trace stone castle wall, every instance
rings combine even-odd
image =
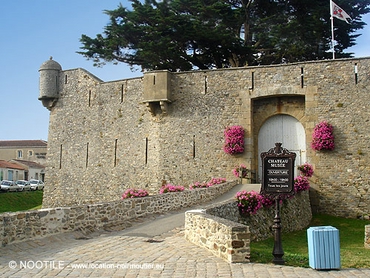
[[[111,201],[119,199],[124,189],[129,187],[144,188],[155,194],[163,183],[172,183],[186,186],[196,181],[206,181],[213,177],[223,177],[233,180],[232,169],[242,162],[254,171],[258,171],[258,132],[264,122],[273,115],[286,114],[297,118],[305,128],[307,147],[307,160],[315,167],[315,175],[311,178],[312,192],[312,205],[320,212],[352,217],[369,216],[370,212],[369,175],[370,171],[369,146],[369,113],[370,58],[310,62],[283,65],[237,68],[218,70],[170,73],[168,79],[163,78],[163,72],[145,73],[143,77],[105,83],[82,69],[61,71],[59,99],[51,110],[48,143],[48,162],[43,207],[50,207]],[[324,119],[334,126],[336,149],[329,152],[315,152],[310,147],[313,126]],[[231,157],[223,152],[224,137],[223,132],[226,126],[241,125],[245,128],[245,153]],[[144,97],[151,89],[148,77],[153,79],[153,91],[158,92],[159,82],[170,81],[164,87],[171,91],[168,100],[150,102]],[[355,66],[358,72],[356,81]]]

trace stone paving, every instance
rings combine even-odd
[[[309,268],[299,268],[295,267],[248,263],[244,264],[230,264],[214,256],[208,251],[200,248],[185,240],[183,228],[181,227],[154,237],[131,236],[125,235],[124,231],[102,232],[96,232],[87,236],[78,232],[59,235],[41,239],[11,244],[1,248],[0,267],[0,277],[7,277],[152,277],[271,277],[370,277],[370,269],[346,269],[326,271],[320,271]]]
[[[268,264],[256,264],[252,263],[240,264],[232,264],[212,255],[212,253],[189,242],[184,237],[184,212],[190,208],[159,215],[152,215],[127,224],[132,226],[123,230],[120,226],[110,228],[110,231],[79,231],[11,244],[0,248],[0,277],[121,277],[165,277],[185,278],[192,277],[258,277],[265,278],[293,277],[370,277],[370,269],[347,269],[324,271],[320,271],[309,268],[301,268]],[[235,192],[249,185],[239,185],[216,201],[221,201],[233,197]],[[205,204],[193,208],[202,208]]]

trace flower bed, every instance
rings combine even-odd
[[[164,185],[160,188],[159,193],[159,194],[163,194],[171,192],[181,192],[185,190],[186,189],[182,186],[178,185],[177,185],[168,184]]]
[[[190,185],[189,188],[190,190],[198,188],[207,188],[216,185],[224,183],[226,183],[226,178],[212,178],[210,181],[206,182],[196,182]],[[148,196],[149,195],[147,191],[142,189],[133,189],[132,188],[125,190],[125,191],[122,195],[121,199],[135,198]],[[180,185],[174,185],[169,183],[162,186],[159,191],[159,194],[163,194],[173,192],[181,192],[185,190],[185,187]]]
[[[224,183],[226,182],[226,178],[212,178],[207,184],[209,185],[207,186],[212,186],[218,184]]]
[[[226,182],[226,178],[213,178],[208,182],[196,182],[190,185],[189,188],[191,190],[199,188],[207,188],[214,185],[219,184],[225,183]]]
[[[191,190],[199,188],[207,188],[208,186],[208,184],[204,182],[196,182],[192,184],[189,186],[190,191]]]
[[[127,189],[122,195],[121,199],[135,198],[148,196],[149,195],[147,191],[142,189]]]

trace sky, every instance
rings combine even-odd
[[[116,80],[143,76],[140,71],[131,71],[129,66],[122,63],[118,65],[108,64],[101,68],[94,67],[93,62],[76,53],[82,45],[79,40],[82,34],[92,37],[103,32],[103,28],[109,23],[109,17],[102,11],[116,9],[121,2],[124,7],[130,7],[130,1],[108,0],[0,0],[0,32],[1,36],[0,49],[1,56],[0,77],[0,92],[1,116],[0,140],[48,140],[49,111],[38,101],[39,91],[39,69],[42,63],[51,57],[61,65],[63,70],[78,68],[83,68],[104,81]],[[353,52],[355,57],[370,57],[370,26],[368,26],[358,32],[362,34],[356,41],[357,45],[346,50],[346,52]],[[366,14],[362,20],[370,25],[370,15]]]

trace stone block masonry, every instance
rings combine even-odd
[[[293,116],[305,130],[296,137],[304,146],[298,151],[306,161],[313,165],[315,172],[310,181],[312,188],[311,200],[316,212],[354,218],[361,217],[370,218],[370,145],[370,112],[369,108],[370,68],[370,58],[353,58],[275,65],[173,73],[160,71],[144,73],[143,77],[108,82],[104,82],[83,69],[60,70],[59,94],[50,111],[47,161],[43,207],[75,206],[114,201],[126,188],[141,188],[156,194],[163,183],[187,186],[196,181],[203,182],[215,177],[234,178],[231,170],[241,163],[257,174],[256,182],[260,181],[259,131],[272,116]],[[334,151],[314,151],[310,146],[314,126],[324,120],[334,125],[335,147]],[[223,150],[225,127],[240,124],[245,130],[245,152],[238,155],[228,155]]]
[[[241,217],[237,205],[235,201],[228,201],[223,203],[209,206],[202,210],[187,211],[185,215],[185,238],[191,242],[210,251],[215,255],[231,263],[245,263],[250,261],[250,242],[262,240],[273,236],[272,227],[275,213],[274,208],[264,209],[260,209],[256,214],[249,217]],[[307,228],[312,218],[308,192],[304,191],[293,198],[285,201],[282,206],[281,213],[282,224],[284,232],[297,231]]]
[[[210,251],[215,255],[231,263],[244,263],[250,261],[250,234],[249,227],[232,221],[207,214],[197,211],[187,211],[185,215],[185,238],[191,242]]]
[[[365,248],[370,249],[370,225],[366,225],[365,228],[365,240],[364,244]]]
[[[257,241],[262,240],[272,236],[271,228],[274,223],[273,221],[275,214],[275,210],[274,206],[267,209],[265,208],[258,210],[256,214],[249,217],[241,217],[236,206],[236,202],[230,202],[220,206],[216,205],[207,209],[207,212],[213,215],[224,218],[249,226],[251,233],[251,241]],[[308,226],[312,218],[312,212],[310,204],[309,195],[308,191],[299,192],[294,198],[284,200],[281,205],[281,220],[284,232],[289,232],[304,229]]]
[[[231,181],[225,183],[206,188],[169,193],[139,198],[133,198],[111,202],[67,207],[50,208],[31,211],[26,211],[0,214],[0,241],[3,246],[13,242],[17,242],[27,240],[40,238],[61,233],[76,231],[93,231],[102,229],[123,228],[128,225],[130,221],[144,216],[182,209],[193,205],[210,201],[226,192],[236,185],[238,181]]]

